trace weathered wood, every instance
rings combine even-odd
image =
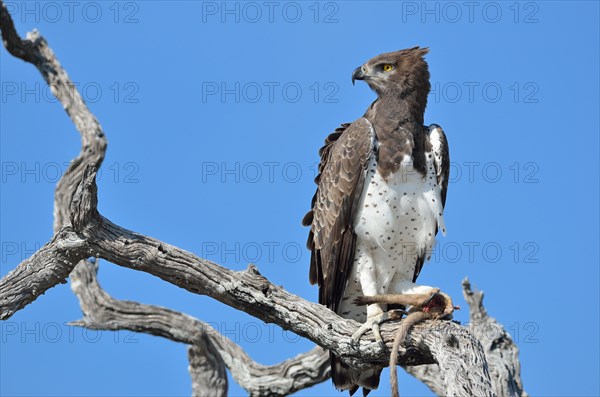
[[[438,396],[445,396],[444,381],[440,374],[440,367],[436,364],[425,364],[427,365],[411,366],[404,366],[404,369],[411,375],[425,384],[434,393]]]
[[[15,312],[31,302],[49,288],[55,286],[58,282],[63,283],[78,261],[82,259],[81,252],[68,249],[73,244],[81,243],[80,238],[69,231],[71,235],[65,236],[61,233],[61,229],[70,230],[69,223],[69,205],[83,176],[83,172],[88,164],[95,164],[98,168],[103,161],[107,144],[105,136],[100,125],[85,103],[79,92],[43,37],[36,31],[28,33],[26,39],[21,39],[16,31],[11,17],[4,3],[0,0],[0,29],[4,46],[14,56],[32,64],[36,67],[78,130],[81,134],[82,146],[79,156],[72,161],[66,172],[57,184],[55,194],[54,217],[54,236],[53,240],[16,268],[0,281],[0,319],[6,320]],[[27,277],[29,293],[14,283],[15,277]]]
[[[73,274],[77,273],[77,282],[72,283],[73,291],[79,299],[84,318],[69,324],[100,330],[128,330],[156,335],[175,341],[192,345],[202,345],[204,336],[209,339],[238,384],[254,396],[286,395],[321,382],[328,379],[329,365],[327,352],[319,347],[276,365],[265,366],[253,361],[241,347],[209,325],[193,317],[161,307],[141,304],[136,302],[116,300],[108,295],[98,284],[96,273],[96,264],[90,262],[77,267]]]
[[[67,222],[70,201],[82,177],[86,164],[93,163],[99,167],[103,160],[107,143],[106,138],[98,121],[86,105],[79,91],[73,83],[44,38],[35,30],[27,34],[26,39],[21,39],[16,31],[11,17],[4,3],[0,0],[0,26],[4,46],[14,56],[32,64],[36,67],[70,118],[81,135],[81,150],[79,156],[72,161],[65,174],[58,182],[55,194],[54,221],[54,228],[55,234]]]
[[[9,318],[16,312],[35,300],[47,290],[61,283],[66,283],[66,279],[79,260],[85,258],[85,242],[69,227],[65,227],[56,234],[51,241],[43,246],[29,258],[20,263],[17,267],[0,280],[0,319],[5,320]]]
[[[226,367],[219,353],[214,347],[210,339],[203,337],[201,343],[192,345],[188,349],[189,370],[192,380],[192,397],[226,397],[228,388],[227,381]]]
[[[469,329],[482,344],[490,370],[491,379],[495,393],[499,396],[516,397],[526,397],[529,395],[524,391],[520,375],[520,364],[518,348],[504,328],[495,318],[489,316],[483,305],[484,292],[480,291],[473,291],[467,277],[462,282],[464,296],[470,308],[470,318]]]

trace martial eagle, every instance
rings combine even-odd
[[[366,325],[354,338],[358,338],[370,328],[380,342],[379,324],[387,318],[385,304],[371,304],[366,307],[353,304],[356,297],[383,294],[428,294],[437,291],[431,287],[415,284],[424,262],[430,256],[438,228],[445,234],[443,214],[449,175],[449,152],[445,134],[439,125],[424,126],[424,113],[430,88],[428,66],[424,58],[428,48],[413,48],[378,55],[353,71],[352,82],[363,79],[378,96],[364,115],[352,123],[344,124],[328,137],[320,151],[319,174],[315,180],[318,187],[312,201],[312,208],[303,219],[303,224],[310,227],[307,245],[311,252],[309,280],[319,285],[319,302],[345,318],[354,319]],[[361,386],[365,395],[378,386],[381,369],[361,371],[349,367],[338,357],[331,353],[331,374],[335,387],[353,393]],[[452,311],[452,303],[444,293],[447,307]]]

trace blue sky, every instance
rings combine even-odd
[[[99,210],[116,224],[163,240],[234,269],[243,269],[252,261],[272,281],[305,298],[317,301],[317,289],[308,284],[308,253],[304,248],[307,230],[299,224],[312,198],[317,151],[326,135],[339,124],[359,118],[375,96],[364,84],[351,85],[352,70],[376,54],[417,45],[427,46],[433,88],[424,120],[442,125],[448,136],[453,164],[445,216],[448,233],[419,277],[422,283],[441,287],[466,309],[459,284],[466,275],[485,293],[488,312],[505,325],[519,346],[524,386],[531,396],[599,396],[599,212],[599,8],[597,2],[272,2],[74,2],[8,2],[20,35],[36,27],[44,35],[102,125],[110,143],[99,181]],[[60,285],[0,325],[0,394],[7,396],[111,396],[122,395],[183,396],[191,392],[184,345],[140,334],[87,331],[65,325],[82,315],[68,285]],[[52,237],[53,192],[56,180],[79,150],[79,135],[34,68],[0,50],[1,160],[1,276]],[[143,273],[101,262],[99,280],[113,297],[169,307],[208,321],[240,344],[258,362],[275,363],[312,348],[312,344],[205,297],[193,295]],[[426,387],[403,373],[399,374],[402,396],[431,395]],[[297,395],[338,395],[327,382]],[[374,396],[389,395],[388,370]],[[244,391],[231,381],[230,395],[244,395]],[[467,323],[469,314],[463,309],[455,317]]]

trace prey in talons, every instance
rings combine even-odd
[[[380,325],[386,321],[397,320],[410,313],[417,312],[427,313],[429,318],[442,319],[452,319],[452,313],[461,307],[454,305],[450,296],[440,291],[440,288],[433,288],[429,294],[390,294],[367,296],[360,296],[354,299],[353,303],[360,306],[369,305],[396,305],[403,306],[409,310],[393,309],[370,318],[352,335],[352,339],[356,344],[362,336],[369,330],[373,331],[375,339],[382,347],[385,351],[387,349],[380,332]]]
[[[402,320],[401,325],[396,332],[393,346],[390,356],[390,381],[392,392],[392,397],[399,397],[399,390],[396,371],[399,347],[405,340],[409,330],[416,324],[427,319],[452,319],[452,312],[461,308],[453,304],[451,298],[446,294],[441,292],[439,288],[433,288],[429,294],[390,294],[358,297],[353,301],[357,305],[399,305],[404,307],[408,307],[408,311],[401,310],[391,310],[387,312],[386,321],[397,318],[401,318],[403,313],[407,316]],[[353,336],[353,340],[356,336],[359,339],[366,331],[364,324]],[[378,335],[373,328],[376,340],[377,339],[387,352],[387,349],[380,334]],[[379,332],[379,326],[382,321],[377,325],[377,332]]]

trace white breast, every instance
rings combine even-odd
[[[357,257],[370,257],[370,262],[378,268],[377,284],[385,290],[393,277],[412,280],[414,273],[417,257],[430,252],[435,241],[436,225],[445,233],[441,197],[441,190],[438,186],[432,156],[426,152],[427,164],[427,174],[425,178],[413,168],[412,158],[406,155],[399,170],[386,180],[379,174],[374,156],[370,161],[356,221],[354,225],[357,236]]]

